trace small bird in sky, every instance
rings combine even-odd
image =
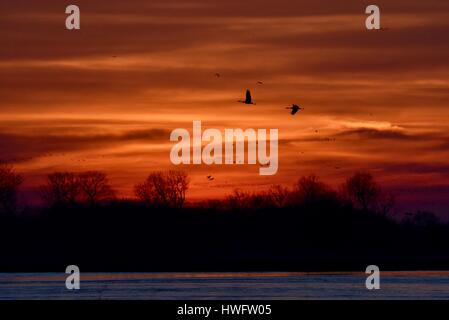
[[[265,84],[261,81],[258,81],[257,83],[258,85],[262,85]]]
[[[250,104],[255,105],[255,104],[252,99],[250,90],[248,88],[246,91],[246,97],[244,101],[243,100],[239,100],[238,102],[250,105]]]
[[[304,108],[302,108],[295,104],[291,104],[293,105],[290,107],[286,107],[286,109],[290,109],[291,111],[291,115],[295,115],[299,110],[304,110]]]
[[[214,179],[214,177],[210,175],[208,175],[207,178],[209,181],[213,181]]]

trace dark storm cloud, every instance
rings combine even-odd
[[[410,162],[405,161],[398,163],[382,163],[377,165],[381,167],[384,172],[393,172],[399,174],[399,173],[404,174],[430,174],[430,173],[442,175],[449,175],[449,164],[443,162],[439,163],[438,162],[430,163],[424,163]]]
[[[367,139],[380,140],[412,141],[428,141],[432,142],[434,141],[439,142],[444,141],[448,141],[449,137],[444,133],[408,133],[403,130],[378,129],[368,128],[358,128],[344,131],[337,134],[334,136],[341,138]]]
[[[419,1],[379,1],[385,16],[397,15],[398,27],[394,27],[396,18],[391,18],[391,31],[379,33],[367,33],[363,26],[365,2],[361,1],[216,1],[134,1],[130,3],[119,1],[81,1],[77,3],[82,9],[82,29],[76,32],[67,32],[64,27],[65,7],[60,1],[41,1],[37,4],[26,1],[2,3],[3,18],[0,22],[0,35],[2,39],[0,73],[0,97],[3,104],[28,104],[34,101],[49,104],[63,102],[60,91],[69,97],[74,90],[81,101],[90,98],[97,103],[108,97],[114,100],[125,92],[141,93],[146,87],[161,88],[213,88],[211,82],[201,75],[215,67],[238,83],[244,83],[263,75],[266,79],[298,75],[320,77],[333,76],[344,80],[355,76],[393,78],[400,74],[404,76],[417,72],[448,71],[449,45],[447,41],[447,4],[440,1],[423,2]],[[447,97],[447,87],[439,88],[430,87],[414,93],[418,96],[410,102],[419,105],[431,98],[433,103],[442,104]],[[131,55],[142,55],[136,66],[119,66]],[[361,98],[370,103],[381,104],[392,99],[384,95],[377,100]],[[423,24],[414,22],[424,12],[434,14],[434,18],[426,18]],[[311,91],[324,90],[327,84],[323,82],[308,86]],[[182,63],[177,64],[175,59],[159,61],[160,55],[181,58]],[[340,98],[348,101],[344,93],[333,97],[335,103]],[[241,70],[242,65],[247,59],[253,62]],[[251,56],[246,55],[245,44],[250,46]],[[230,47],[222,52],[218,49],[220,45]],[[339,90],[330,87],[326,93]],[[430,98],[421,94],[434,93]],[[19,89],[22,94],[13,97]],[[407,18],[401,14],[414,14]],[[396,104],[405,99],[396,99]],[[110,57],[117,57],[114,63]]]
[[[107,134],[76,134],[77,128],[71,128],[71,134],[63,133],[58,135],[54,134],[44,133],[24,134],[0,133],[0,150],[3,150],[1,158],[4,160],[27,160],[27,158],[37,157],[49,153],[58,153],[81,150],[90,150],[103,148],[121,144],[140,141],[150,143],[162,143],[168,140],[170,133],[167,131],[159,129],[141,130],[132,130],[126,131],[120,134],[113,133]],[[62,132],[66,132],[69,129],[58,129]]]
[[[415,140],[417,137],[395,130],[381,130],[369,128],[356,128],[358,129],[353,129],[338,133],[336,136],[346,138],[344,137],[354,138],[375,139],[408,140]]]

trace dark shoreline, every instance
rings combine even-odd
[[[2,252],[0,256],[0,272],[63,272],[68,265],[76,265],[86,272],[116,272],[273,271],[355,271],[364,272],[368,265],[377,265],[382,270],[449,270],[449,228],[447,224],[398,222],[386,216],[344,207],[316,207],[272,208],[253,210],[227,210],[196,208],[172,209],[154,208],[150,209],[135,203],[123,203],[92,208],[82,207],[48,209],[34,216],[2,218],[0,222],[0,237]]]

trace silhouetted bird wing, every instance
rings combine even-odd
[[[291,115],[295,115],[301,108],[297,105],[294,104],[290,107],[286,109],[291,109]]]
[[[252,99],[250,90],[247,90],[246,92],[246,96],[245,103],[250,104],[252,103]]]

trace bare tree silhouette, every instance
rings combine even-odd
[[[135,185],[135,195],[142,201],[149,205],[171,207],[176,208],[180,208],[184,205],[186,194],[189,184],[189,179],[187,173],[180,171],[172,171],[162,172],[162,171],[151,173],[145,181],[145,182]]]
[[[285,205],[285,200],[288,195],[288,189],[278,186],[273,186],[267,191],[252,192],[244,191],[239,189],[235,189],[232,194],[228,195],[225,199],[224,206],[230,209],[247,209],[249,210],[254,209],[258,209],[280,207],[284,203]]]
[[[370,173],[364,172],[357,172],[351,177],[347,179],[343,186],[343,193],[347,196],[354,206],[366,210],[371,209],[376,210],[379,205],[381,197],[381,190],[379,186],[375,181],[373,177]]]
[[[278,207],[285,207],[289,198],[291,191],[287,188],[280,185],[274,185],[270,187],[268,191],[268,195],[269,195],[273,204]]]
[[[330,198],[333,194],[333,190],[324,183],[320,181],[316,175],[308,175],[310,176],[301,177],[294,186],[292,202],[298,202],[302,204],[308,204],[317,203],[321,201]]]
[[[432,212],[422,211],[418,211],[414,213],[406,213],[406,217],[403,222],[406,224],[412,225],[423,228],[424,227],[432,227],[437,225],[441,223],[440,219],[433,213]]]
[[[226,203],[229,208],[234,209],[241,209],[248,208],[250,203],[248,199],[251,197],[251,194],[247,192],[243,191],[239,189],[235,189],[232,194],[228,195],[226,199]]]
[[[12,166],[5,163],[0,163],[0,214],[10,214],[15,212],[17,207],[17,195],[19,186],[23,183],[24,179],[20,174],[17,174]]]
[[[378,212],[384,215],[387,215],[391,213],[395,206],[395,200],[396,200],[394,195],[390,193],[386,193],[381,190],[381,193],[378,206]]]
[[[95,205],[104,202],[113,200],[115,197],[115,192],[110,185],[107,177],[105,173],[98,171],[86,171],[88,172],[83,172],[78,175],[78,181],[80,188],[82,200],[85,201],[91,205]]]
[[[55,172],[47,176],[47,181],[45,185],[41,187],[41,193],[43,200],[47,202],[51,206],[57,206],[61,205],[74,204],[79,201],[80,193],[80,187],[79,182],[75,173],[69,172]]]
[[[314,175],[301,177],[294,185],[292,189],[279,185],[272,185],[267,191],[251,192],[243,190],[235,189],[232,194],[228,195],[224,205],[232,209],[248,209],[271,208],[284,208],[292,206],[331,204],[336,204],[340,200],[337,193],[331,187],[320,181],[318,177]]]
[[[80,204],[83,203],[87,203],[90,205],[94,205],[115,199],[115,193],[111,186],[105,173],[98,171],[88,171],[79,173],[67,172],[56,172],[48,175],[46,184],[41,187],[41,194],[44,201],[51,206]]]

